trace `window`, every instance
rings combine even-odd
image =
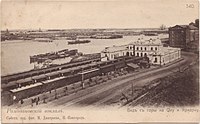
[[[128,53],[127,51],[126,56],[129,56],[129,52]]]
[[[144,48],[145,50],[146,52],[146,47]]]
[[[154,62],[156,63],[157,62],[157,58],[155,58]]]
[[[137,53],[137,56],[139,56],[139,53]]]
[[[151,50],[153,50],[153,47],[151,47]]]
[[[139,50],[139,47],[137,47],[137,50]]]
[[[157,50],[157,47],[155,47],[155,50]]]
[[[141,53],[141,58],[143,55],[143,53]]]
[[[147,53],[144,53],[145,58],[147,55]]]
[[[141,49],[142,50],[143,50],[142,46]]]

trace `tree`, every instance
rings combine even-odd
[[[166,28],[166,27],[163,23],[160,27],[161,30],[165,30]]]

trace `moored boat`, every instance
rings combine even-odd
[[[68,41],[68,44],[80,44],[92,42],[89,40],[74,40],[72,41]]]

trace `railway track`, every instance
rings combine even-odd
[[[126,75],[107,82],[96,86],[90,87],[86,89],[79,91],[78,93],[63,97],[48,103],[39,105],[38,107],[52,107],[65,108],[74,107],[78,106],[86,108],[93,108],[98,107],[104,105],[109,105],[110,103],[116,99],[119,99],[120,94],[125,90],[127,90],[134,81],[134,86],[139,85],[143,85],[147,84],[150,80],[152,80],[163,77],[178,71],[180,70],[180,68],[190,64],[194,59],[194,55],[187,55],[187,54],[183,56],[184,60],[174,63],[170,65],[166,65],[166,67],[163,67],[147,71],[143,72],[139,72],[138,75],[135,73]],[[149,80],[144,80],[147,79]]]
[[[102,104],[104,105],[109,104],[109,100],[114,98],[124,91],[120,89],[125,89],[129,87],[130,87],[130,83],[134,82],[134,86],[136,86],[138,84],[143,85],[152,80],[159,78],[164,77],[171,74],[176,72],[180,70],[181,67],[186,67],[184,66],[190,64],[193,60],[192,61],[190,54],[189,56],[185,56],[183,61],[181,61],[177,63],[170,65],[166,65],[166,67],[157,69],[152,71],[152,70],[148,72],[141,74],[136,78],[136,77],[131,80],[131,78],[129,78],[126,80],[120,81],[122,82],[121,85],[115,86],[112,85],[112,88],[103,90],[102,91],[101,93],[97,95],[93,95],[92,97],[88,96],[87,98],[82,98],[84,99],[77,101],[79,102],[75,101],[74,100],[74,104],[71,104],[71,106],[75,106],[78,105],[82,107],[82,106],[91,108],[92,107],[102,106]],[[91,99],[95,99],[98,98],[98,100],[89,100]],[[148,81],[147,81],[143,79],[148,78]],[[119,84],[121,82],[118,81],[117,83]],[[63,105],[63,108],[65,108],[65,105]],[[193,55],[192,58],[194,57]],[[68,107],[70,107],[69,105]],[[130,81],[127,81],[128,80]]]
[[[60,71],[61,70],[68,69],[70,68],[79,66],[89,64],[95,61],[96,62],[100,61],[100,59],[91,59],[93,60],[89,60],[82,62],[80,62],[68,63],[56,66],[54,66],[47,68],[35,70],[32,70],[24,72],[14,74],[3,76],[1,76],[1,80],[2,84],[7,84],[13,81],[16,81],[17,80],[29,78],[34,76],[38,76],[44,74],[46,74],[52,72]]]

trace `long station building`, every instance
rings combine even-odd
[[[103,61],[112,60],[118,57],[123,56],[132,56],[145,57],[145,56],[149,58],[151,64],[158,65],[164,65],[168,63],[178,59],[181,58],[181,50],[180,48],[168,47],[164,47],[159,38],[151,39],[138,38],[138,40],[125,45],[120,46],[106,47],[101,53],[101,60]]]

